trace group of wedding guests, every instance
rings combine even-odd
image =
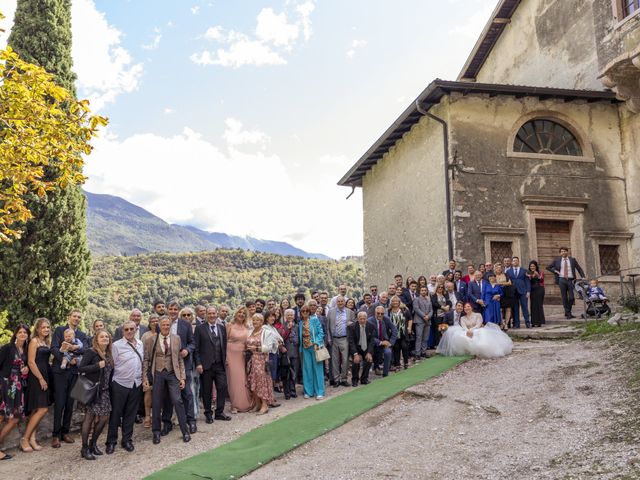
[[[36,435],[38,425],[53,403],[52,448],[76,441],[69,435],[78,382],[93,387],[92,400],[78,407],[85,413],[81,428],[81,456],[88,460],[114,452],[119,438],[122,449],[134,452],[133,432],[136,422],[151,430],[154,445],[172,431],[174,412],[185,443],[197,432],[197,421],[202,404],[205,423],[232,420],[225,412],[225,402],[229,398],[231,414],[253,411],[261,415],[280,405],[274,394],[282,394],[286,400],[297,396],[297,385],[301,385],[304,398],[323,399],[327,382],[335,387],[368,384],[371,370],[384,377],[426,356],[430,348],[447,355],[472,354],[487,358],[509,354],[512,342],[501,330],[520,326],[520,311],[527,327],[544,324],[544,275],[534,260],[524,269],[516,256],[499,262],[468,266],[465,276],[452,259],[441,275],[405,279],[400,275],[381,293],[375,284],[359,301],[348,296],[348,286],[342,285],[331,299],[328,292],[312,292],[311,299],[299,292],[291,300],[250,300],[232,314],[227,306],[181,307],[178,302],[155,301],[147,325],[141,324],[143,313],[136,308],[112,336],[100,319],[93,322],[91,338],[80,329],[81,312],[72,310],[65,324],[53,329],[47,318],[37,318],[32,328],[21,323],[15,330],[10,342],[0,348],[0,445],[21,420],[28,419],[19,447],[24,453],[42,450]],[[104,453],[97,442],[106,427],[107,431]],[[0,451],[0,461],[12,457]]]

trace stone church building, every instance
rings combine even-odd
[[[589,277],[601,277],[613,295],[619,282],[619,271],[640,266],[640,0],[500,0],[455,82],[434,79],[341,179],[339,185],[363,188],[365,270],[368,282],[384,285],[396,273],[415,275],[442,272],[449,257],[464,263],[501,260],[506,255],[518,255],[524,263],[536,258],[544,269],[563,244],[569,246]]]

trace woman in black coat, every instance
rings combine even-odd
[[[103,455],[97,446],[97,440],[108,422],[111,409],[109,386],[113,369],[113,361],[111,353],[111,336],[105,329],[97,332],[93,339],[92,348],[85,353],[78,368],[80,374],[84,374],[88,379],[95,383],[99,383],[98,392],[94,401],[90,404],[81,407],[85,412],[81,430],[82,438],[82,445],[81,456],[88,460],[95,460],[95,455]],[[89,433],[93,425],[93,435],[89,444]]]
[[[445,292],[444,286],[438,283],[435,293],[431,297],[431,301],[433,310],[433,314],[430,331],[430,345],[436,347],[440,341],[441,333],[439,329],[439,325],[447,323],[446,318],[447,313],[451,310],[452,304]]]
[[[12,430],[25,418],[26,408],[26,397],[25,392],[29,369],[27,363],[27,347],[29,342],[30,330],[26,325],[20,324],[14,331],[11,341],[0,348],[0,425],[4,424],[0,431],[0,446]],[[0,452],[0,460],[8,460],[13,456]]]

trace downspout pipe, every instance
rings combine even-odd
[[[415,102],[416,110],[422,115],[434,120],[442,125],[444,148],[444,170],[445,180],[446,210],[447,234],[448,260],[454,259],[452,228],[452,218],[449,174],[449,144],[448,125],[444,120],[430,113],[422,108],[418,99]]]

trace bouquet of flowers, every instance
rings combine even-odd
[[[438,331],[442,333],[445,332],[448,328],[448,324],[446,323],[442,323],[438,325]]]

